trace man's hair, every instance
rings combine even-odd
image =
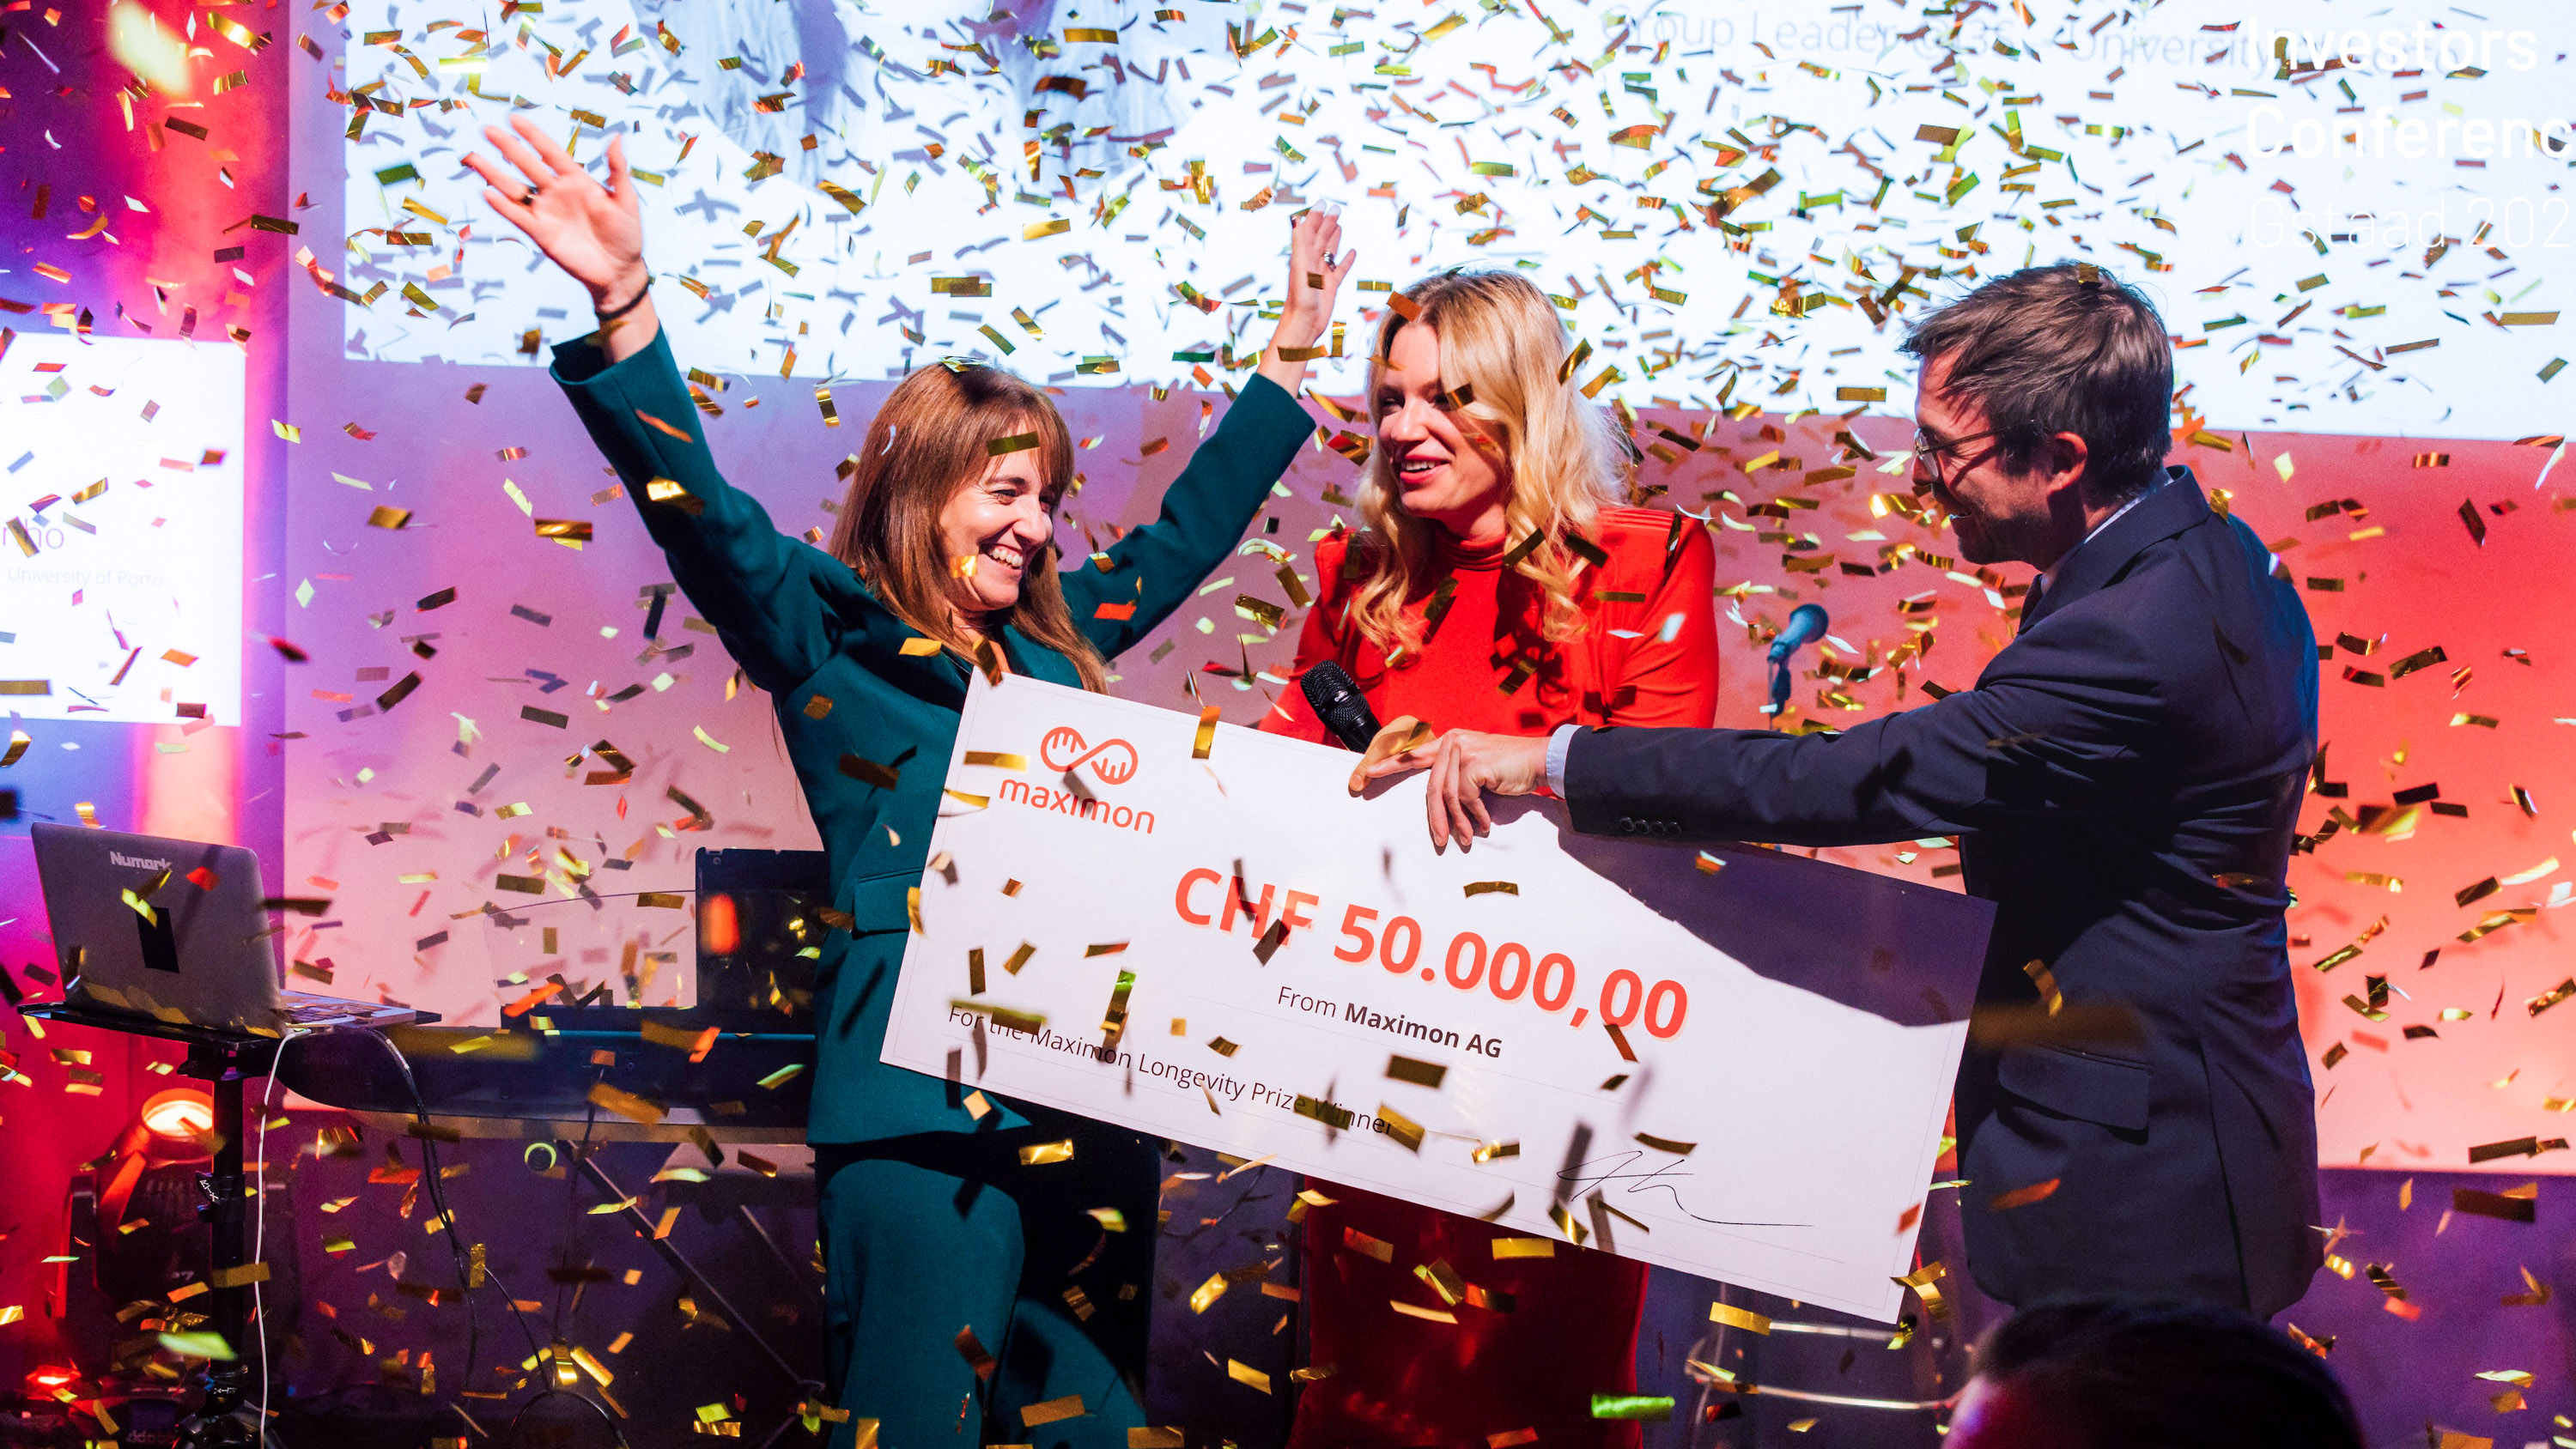
[[[1999,276],[1925,317],[1911,331],[1902,349],[1927,363],[1947,357],[1946,392],[1984,406],[2007,464],[2017,471],[2030,469],[2050,437],[2062,432],[2081,436],[2088,446],[2086,496],[2097,505],[2123,502],[2155,484],[2167,451],[2173,367],[2170,341],[2158,311],[2141,293],[2092,264],[2060,263]]]
[[[1977,1352],[1976,1372],[1994,1386],[2023,1396],[2064,1438],[2067,1449],[2362,1449],[2365,1442],[2348,1399],[2327,1364],[2283,1334],[2239,1311],[2206,1304],[2093,1298],[2040,1304],[2024,1309],[1990,1333]]]

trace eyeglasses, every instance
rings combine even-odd
[[[1960,451],[1965,445],[1997,436],[2003,429],[1992,429],[1956,438],[1942,439],[1919,426],[1915,432],[1913,453],[1917,463],[1928,464],[1935,480],[1945,489],[1953,487],[1950,473],[1952,468],[1961,464]],[[1973,467],[1985,456],[1983,452],[1966,460],[1961,472]]]
[[[1966,444],[1997,435],[2003,430],[1994,429],[1950,439],[1943,439],[1919,426],[1915,431],[1913,451],[1916,455],[1933,461],[1937,464],[1957,461],[1958,450]]]

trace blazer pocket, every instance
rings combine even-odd
[[[2149,1124],[2150,1070],[2146,1064],[2029,1043],[2017,1043],[2004,1048],[1999,1059],[1998,1082],[2007,1091],[2052,1112],[2118,1129],[2144,1130]]]
[[[921,882],[920,872],[903,872],[864,878],[852,883],[849,909],[855,920],[852,935],[861,935],[889,931],[904,931],[909,929],[908,892]]]

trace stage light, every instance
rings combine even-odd
[[[79,1369],[57,1365],[42,1365],[27,1371],[23,1380],[25,1391],[29,1397],[52,1400],[56,1390],[64,1388],[78,1381],[81,1376]]]
[[[701,951],[721,956],[730,956],[740,948],[739,920],[734,900],[730,894],[718,892],[703,897],[699,920]]]
[[[109,13],[109,49],[117,60],[167,96],[185,99],[193,84],[188,67],[188,46],[182,38],[167,31],[150,11],[137,4],[119,3]]]
[[[175,1087],[155,1094],[145,1102],[140,1114],[140,1122],[148,1132],[168,1143],[197,1147],[200,1134],[211,1131],[214,1121],[213,1104],[208,1094],[192,1088]]]

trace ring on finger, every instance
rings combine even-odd
[[[524,207],[534,206],[539,194],[538,188],[531,186],[518,199],[518,204]]]

